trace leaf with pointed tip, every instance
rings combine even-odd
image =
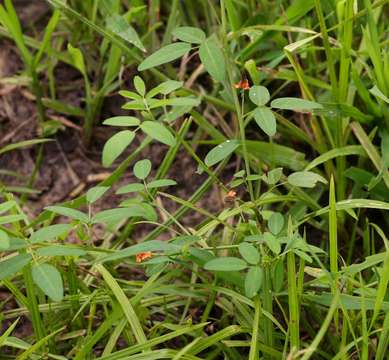
[[[172,34],[178,39],[182,41],[190,43],[199,44],[203,42],[206,38],[206,36],[204,32],[200,29],[195,27],[186,26],[182,26],[177,28],[173,30]]]
[[[217,40],[214,36],[209,38],[208,38],[200,45],[199,52],[200,59],[205,68],[212,78],[220,82],[222,82],[225,78],[226,71],[226,67],[223,53]]]
[[[45,209],[57,214],[72,218],[73,219],[78,220],[82,222],[87,223],[89,220],[88,216],[84,213],[78,210],[72,208],[61,206],[47,206],[49,207],[45,207]]]
[[[234,152],[239,146],[240,145],[238,140],[228,140],[218,145],[211,150],[210,150],[206,156],[204,161],[207,166],[212,166],[218,163]]]
[[[105,125],[116,126],[124,126],[122,127],[131,126],[139,126],[140,122],[140,120],[135,117],[131,116],[116,116],[107,119],[103,121],[104,126]]]
[[[9,248],[10,246],[10,242],[8,234],[4,231],[0,229],[0,250],[5,250]]]
[[[130,183],[132,184],[128,184],[121,187],[116,191],[116,194],[123,194],[127,193],[143,191],[144,189],[144,185],[140,183]]]
[[[117,14],[113,14],[112,16],[108,17],[106,21],[107,23],[107,28],[115,34],[126,41],[127,41],[143,51],[146,51],[143,44],[134,28],[128,23],[124,17]]]
[[[277,235],[280,233],[284,226],[285,220],[282,214],[278,213],[279,212],[274,212],[270,217],[268,221],[268,226],[270,231],[273,235]]]
[[[146,88],[145,84],[143,80],[140,76],[135,76],[133,81],[135,89],[139,93],[143,98],[146,92]]]
[[[259,107],[255,109],[253,113],[254,117],[255,120],[258,126],[269,136],[274,136],[276,132],[276,120],[274,115],[272,111],[268,108],[263,106],[264,107]]]
[[[86,254],[86,251],[83,250],[78,248],[66,246],[64,245],[50,245],[52,246],[43,247],[36,250],[36,253],[40,256],[81,256]]]
[[[89,189],[86,194],[86,199],[89,204],[93,203],[102,197],[109,189],[109,187],[107,186],[97,186]]]
[[[105,223],[116,222],[127,218],[134,217],[140,217],[150,221],[157,221],[157,215],[154,209],[151,205],[144,203],[140,204],[134,204],[128,207],[122,208],[115,208],[101,211],[94,216],[91,223]]]
[[[261,288],[262,287],[263,279],[263,269],[257,266],[255,267],[251,267],[246,275],[245,280],[245,293],[247,297],[251,298],[255,296]]]
[[[149,136],[154,139],[159,141],[160,142],[170,146],[174,146],[176,142],[176,141],[174,137],[166,127],[160,123],[153,121],[144,121],[140,126],[143,132],[144,132]]]
[[[260,260],[260,255],[257,249],[251,244],[246,242],[242,242],[239,246],[239,252],[245,261],[252,265],[257,265]]]
[[[167,45],[161,48],[149,56],[143,61],[141,63],[138,67],[138,71],[143,71],[175,60],[183,56],[191,50],[191,45],[187,43],[181,42],[171,44]]]
[[[36,243],[40,242],[41,243],[56,239],[57,238],[63,235],[68,232],[72,228],[72,224],[57,224],[53,225],[50,225],[42,228],[36,231],[31,235],[30,239],[31,243]]]
[[[30,254],[26,253],[25,254],[21,254],[2,261],[0,263],[0,280],[2,280],[12,275],[14,275],[19,271],[31,261],[32,257]]]
[[[322,109],[323,107],[322,105],[316,102],[298,98],[288,97],[282,97],[284,98],[279,98],[272,101],[271,103],[271,107],[279,109],[287,110],[300,111],[308,111],[316,109]]]
[[[288,176],[288,182],[290,185],[307,188],[313,188],[316,184],[317,182],[321,182],[325,184],[327,184],[327,180],[321,176],[313,172],[309,171],[299,171],[301,172],[296,172]]]
[[[151,182],[147,184],[147,186],[149,189],[154,188],[164,187],[168,186],[172,186],[177,184],[176,181],[169,179],[159,179],[157,180],[151,181]]]
[[[216,258],[209,261],[205,263],[204,267],[206,270],[215,271],[239,271],[245,269],[247,266],[246,262],[238,258],[234,257],[219,257],[221,258]]]
[[[44,293],[54,301],[62,301],[63,297],[63,285],[62,278],[58,270],[53,266],[49,264],[43,263],[45,264],[39,264],[32,267],[32,276],[35,283]]]
[[[104,167],[110,166],[114,162],[133,140],[135,136],[135,133],[129,130],[124,130],[117,133],[110,138],[105,144],[103,149],[102,158],[102,163]]]

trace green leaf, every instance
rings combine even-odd
[[[39,264],[32,267],[32,276],[35,283],[44,293],[54,301],[62,301],[63,297],[63,285],[62,278],[58,270],[53,266],[49,264],[43,263],[45,264]]]
[[[176,90],[182,87],[184,84],[182,81],[168,80],[164,82],[163,82],[154,88],[149,91],[146,96],[147,98],[151,98],[158,94],[167,95]]]
[[[105,120],[104,120],[103,124],[105,125],[116,126],[124,126],[122,127],[129,126],[139,126],[140,122],[140,120],[135,117],[131,116],[116,116],[114,117],[109,118]]]
[[[277,168],[268,172],[264,178],[264,180],[267,184],[272,185],[276,184],[281,178],[283,173],[283,169],[281,168]]]
[[[159,179],[157,180],[151,181],[151,182],[147,184],[147,186],[149,189],[154,188],[164,187],[168,186],[172,186],[177,184],[176,181],[169,179]]]
[[[78,248],[66,246],[64,245],[50,245],[52,246],[43,247],[36,250],[36,253],[40,256],[81,256],[86,254],[86,251],[83,250]]]
[[[144,159],[139,161],[134,165],[133,172],[134,170],[134,174],[138,179],[143,180],[147,178],[147,177],[150,173],[152,165],[150,160],[146,159]]]
[[[239,141],[237,140],[228,140],[213,148],[206,156],[204,161],[207,166],[212,166],[223,160],[228,156],[234,152],[239,146]]]
[[[245,280],[245,293],[247,297],[251,298],[255,296],[261,288],[262,287],[263,279],[263,269],[259,267],[255,266],[257,267],[251,267],[246,275]]]
[[[143,132],[144,132],[152,138],[160,142],[170,146],[174,146],[176,142],[175,138],[165,126],[157,122],[151,121],[144,121],[140,126]]]
[[[74,47],[69,43],[68,44],[68,51],[70,55],[72,62],[73,66],[79,70],[84,76],[86,76],[86,72],[83,54],[82,53],[79,49]]]
[[[132,91],[126,90],[121,90],[119,91],[119,95],[121,95],[123,97],[135,100],[139,100],[143,102],[142,96]]]
[[[39,144],[52,141],[54,140],[50,139],[30,139],[32,140],[21,141],[16,143],[12,143],[1,148],[0,149],[0,155],[13,150],[18,149],[24,148],[30,146]]]
[[[223,53],[220,48],[220,46],[215,36],[208,38],[200,45],[199,52],[200,59],[205,68],[214,80],[221,82],[225,79],[226,67]]]
[[[274,136],[276,132],[276,121],[275,117],[273,113],[269,108],[265,107],[258,107],[253,111],[254,118],[258,126],[269,136]]]
[[[252,244],[245,242],[244,242],[239,245],[239,251],[241,255],[245,261],[252,265],[257,265],[260,260],[260,255],[258,251]]]
[[[245,269],[247,266],[246,262],[238,258],[232,257],[223,257],[219,258],[216,258],[211,260],[206,263],[205,263],[204,267],[206,270],[215,271],[239,271]]]
[[[124,219],[132,217],[140,217],[153,222],[157,220],[157,215],[154,209],[151,205],[144,203],[140,204],[134,204],[128,207],[122,208],[116,208],[112,209],[104,210],[96,214],[92,219],[92,223],[106,223],[117,222]]]
[[[389,98],[385,96],[383,92],[375,85],[369,90],[369,91],[375,96],[380,99],[389,104]]]
[[[9,248],[10,246],[10,242],[8,234],[4,231],[0,229],[0,250],[5,250]]]
[[[263,235],[263,239],[266,244],[271,251],[276,255],[278,255],[281,251],[281,245],[279,240],[272,234],[268,232],[265,232]]]
[[[140,76],[135,76],[133,81],[134,85],[135,88],[138,93],[143,97],[145,96],[146,92],[146,88],[145,84],[143,80]]]
[[[26,253],[27,254],[21,254],[2,261],[0,263],[0,280],[2,280],[9,277],[10,276],[14,275],[31,261],[32,257],[30,254]]]
[[[303,99],[297,98],[287,97],[283,97],[285,98],[280,98],[276,99],[271,102],[271,107],[279,109],[289,110],[300,111],[307,111],[317,109],[322,109],[323,107],[321,104],[311,101]]]
[[[313,172],[307,171],[299,171],[301,172],[296,172],[288,176],[288,181],[290,185],[295,186],[307,188],[313,188],[316,184],[317,182],[321,182],[325,184],[327,184],[327,180],[321,176]]]
[[[72,228],[72,224],[57,224],[53,225],[50,225],[42,228],[36,231],[31,235],[30,239],[31,243],[36,243],[40,242],[41,243],[56,239],[57,238],[63,235],[68,232]]]
[[[93,203],[102,197],[109,189],[109,187],[107,186],[97,186],[89,189],[86,194],[86,199],[89,204]]]
[[[114,135],[105,143],[102,154],[102,163],[104,167],[110,166],[120,155],[133,140],[135,136],[134,132],[127,130],[123,130]]]
[[[107,29],[108,29],[121,38],[139,48],[140,50],[145,51],[144,45],[143,44],[134,28],[130,25],[124,17],[118,14],[114,14],[106,19],[107,25]]]
[[[143,61],[138,67],[138,71],[143,71],[166,63],[170,62],[183,56],[191,50],[191,45],[187,43],[181,42],[170,44],[161,48],[152,54]]]
[[[262,86],[252,86],[249,91],[249,97],[252,102],[256,105],[259,106],[263,106],[270,100],[270,96],[269,92],[266,87]]]
[[[141,183],[130,183],[132,184],[128,184],[121,187],[116,191],[116,194],[122,194],[134,192],[143,191],[144,189],[144,185]]]
[[[277,212],[274,212],[270,217],[268,221],[268,226],[270,231],[273,235],[277,235],[280,233],[284,226],[285,222],[284,216],[281,214]]]
[[[5,224],[7,224],[23,220],[27,219],[25,218],[27,217],[23,214],[18,214],[16,215],[8,215],[0,217],[0,225]]]
[[[4,213],[8,211],[13,208],[16,204],[17,203],[13,200],[11,200],[0,204],[0,214]]]
[[[177,38],[182,41],[190,43],[199,44],[203,42],[206,38],[206,37],[205,33],[200,29],[195,27],[186,26],[182,26],[184,27],[179,27],[173,30],[172,34]]]
[[[193,107],[198,106],[201,102],[199,98],[191,97],[192,96],[188,96],[186,97],[180,97],[161,99],[152,99],[148,100],[149,108],[152,109],[160,107],[169,106],[178,106],[182,107],[185,106],[189,106]]]
[[[87,223],[89,220],[88,216],[84,213],[78,210],[66,207],[60,206],[49,206],[44,208],[47,210],[53,212],[57,214],[72,218],[73,219],[78,220],[82,222]]]

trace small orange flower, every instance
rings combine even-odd
[[[238,89],[246,90],[250,89],[249,83],[247,79],[243,79],[238,82],[240,83],[234,84],[234,86],[237,90]]]
[[[227,194],[225,198],[225,202],[228,203],[233,203],[235,201],[237,193],[235,192],[237,191],[231,190],[227,193]]]
[[[139,263],[143,262],[143,261],[152,257],[153,256],[152,252],[148,251],[149,252],[141,252],[136,255],[136,262]]]

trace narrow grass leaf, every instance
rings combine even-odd
[[[117,282],[107,269],[101,264],[98,264],[94,266],[98,272],[102,275],[107,285],[112,291],[115,297],[120,305],[125,316],[132,330],[136,340],[140,344],[146,343],[147,339],[145,335],[141,324],[132,305],[124,292]],[[144,350],[148,350],[147,346]]]

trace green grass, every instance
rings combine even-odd
[[[389,169],[389,77],[387,0],[369,1],[315,1],[205,0],[191,1],[47,0],[48,11],[44,31],[38,32],[33,24],[22,26],[11,0],[0,6],[0,36],[17,48],[24,69],[4,81],[28,88],[34,94],[40,134],[36,139],[1,146],[0,155],[35,145],[37,150],[35,169],[23,187],[0,183],[0,288],[6,296],[1,303],[0,359],[250,359],[386,359],[388,355],[389,327]],[[63,130],[48,116],[54,112],[68,117],[81,126],[84,147],[101,146],[102,164],[112,172],[108,178],[75,199],[48,206],[36,217],[30,217],[31,198],[47,144]],[[78,72],[83,94],[80,108],[68,103],[58,95],[62,86],[54,70],[62,63]],[[182,184],[171,175],[184,158],[198,166],[191,176],[198,179],[198,185],[179,197],[175,189]],[[128,170],[135,175],[134,184],[120,189],[122,203],[114,208],[99,210],[107,195],[118,190],[117,183]],[[102,111],[112,94],[122,95],[127,116],[106,119]],[[154,142],[164,144],[157,149],[164,152],[161,163],[145,162],[144,155]],[[111,126],[115,134],[103,144],[99,144],[96,127]],[[210,195],[225,198],[219,209],[208,208]],[[31,325],[32,333],[20,338],[20,330]],[[80,240],[77,245],[67,242],[70,232]],[[95,235],[95,227],[105,229],[99,242]],[[21,176],[5,168],[0,175]]]

